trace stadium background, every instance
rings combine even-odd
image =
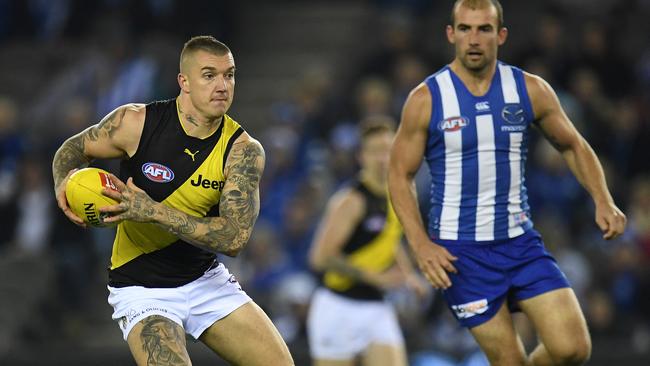
[[[193,35],[213,34],[232,48],[238,69],[235,101],[230,114],[265,145],[268,161],[262,184],[262,211],[253,236],[244,252],[236,259],[223,259],[245,288],[270,315],[289,344],[298,365],[308,365],[304,317],[315,281],[306,266],[305,254],[326,199],[355,170],[354,153],[357,121],[373,113],[397,117],[408,90],[453,57],[443,33],[452,1],[402,0],[330,1],[266,1],[262,2],[145,0],[0,0],[0,293],[0,365],[132,365],[128,349],[110,316],[105,279],[112,241],[111,230],[82,230],[67,222],[54,202],[50,165],[54,151],[67,137],[93,123],[118,105],[177,96],[178,55],[184,41]],[[603,241],[593,221],[593,206],[555,151],[536,137],[531,144],[527,175],[534,222],[575,287],[588,320],[594,342],[592,365],[650,365],[650,163],[650,1],[576,0],[502,1],[510,36],[499,58],[545,77],[555,88],[568,114],[597,152],[604,165],[613,194],[630,219],[627,234],[612,243]],[[462,363],[477,349],[466,331],[458,329],[436,295],[420,300],[404,290],[389,294],[398,307],[414,365],[430,365],[433,358]],[[195,365],[214,364],[215,358],[200,344],[189,345]],[[100,162],[96,165],[116,172],[117,164]],[[427,183],[425,171],[417,177],[420,187]],[[527,334],[528,346],[535,337]]]

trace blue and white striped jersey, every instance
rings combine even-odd
[[[425,80],[432,96],[432,109],[425,155],[432,176],[431,191],[431,208],[429,214],[429,233],[433,239],[480,241],[500,240],[519,236],[532,227],[524,182],[524,167],[527,153],[528,127],[535,119],[525,84],[523,72],[518,68],[499,62],[488,92],[480,97],[472,95],[457,75],[447,66]]]

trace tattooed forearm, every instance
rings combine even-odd
[[[220,217],[194,217],[162,205],[158,205],[153,219],[159,224],[186,241],[206,250],[223,253],[232,256],[237,254],[244,246],[248,240],[259,212],[259,182],[262,174],[264,163],[264,151],[259,143],[246,141],[241,143],[233,145],[226,170],[227,179],[221,197],[219,205]]]
[[[55,188],[59,186],[70,170],[77,168],[87,167],[91,160],[84,153],[84,139],[82,134],[78,134],[65,141],[55,154],[53,160],[52,168]]]
[[[143,346],[143,350],[147,356],[147,365],[188,365],[190,362],[186,349],[186,342],[184,333],[181,327],[169,319],[158,315],[154,315],[146,318],[142,321],[143,327],[140,334],[140,338]]]

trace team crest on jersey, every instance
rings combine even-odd
[[[142,171],[145,176],[150,180],[157,183],[166,183],[171,182],[174,178],[174,172],[169,168],[161,164],[152,162],[148,162],[142,165]]]
[[[523,107],[519,104],[507,104],[503,107],[501,115],[504,120],[505,121],[510,124],[523,124],[525,121],[525,113]]]
[[[443,120],[439,123],[438,127],[440,131],[447,132],[452,132],[457,131],[469,125],[469,118],[462,116],[455,117],[451,117]]]

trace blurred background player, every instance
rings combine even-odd
[[[65,194],[66,183],[71,173],[96,159],[121,158],[120,175],[125,182],[111,176],[119,191],[103,192],[120,203],[100,210],[111,215],[103,221],[118,223],[109,273],[109,303],[114,307],[113,318],[118,324],[138,365],[191,365],[186,346],[186,333],[199,340],[229,363],[240,365],[268,365],[271,359],[275,365],[293,365],[289,351],[269,318],[248,296],[221,262],[217,260],[216,253],[236,256],[248,241],[259,212],[259,183],[264,167],[265,157],[261,144],[245,132],[241,126],[226,114],[233,100],[235,80],[234,58],[229,48],[211,36],[196,36],[186,42],[181,52],[178,79],[181,94],[176,98],[148,104],[128,104],[117,108],[98,123],[66,140],[56,153],[52,165],[56,195],[59,206],[70,220],[80,225],[86,226],[68,207]]]
[[[392,149],[389,179],[390,196],[421,269],[434,287],[441,288],[448,305],[462,326],[468,327],[492,365],[581,365],[590,358],[591,341],[584,316],[574,292],[553,258],[545,249],[540,234],[533,228],[524,182],[524,164],[526,160],[529,127],[536,126],[563,156],[572,172],[591,196],[595,206],[595,221],[607,241],[624,233],[627,218],[617,207],[607,187],[602,167],[593,150],[572,124],[563,110],[553,89],[543,79],[496,60],[498,47],[505,43],[508,33],[503,24],[503,10],[498,0],[457,0],[453,6],[450,25],[446,29],[448,41],[455,46],[455,57],[452,62],[428,78],[411,92],[404,106],[401,124]],[[412,182],[424,156],[428,161],[432,179],[428,234],[421,219]],[[520,309],[528,316],[539,336],[539,343],[528,357],[509,312]]]
[[[311,355],[315,366],[335,366],[356,365],[359,359],[363,365],[383,366],[406,366],[407,360],[403,338],[394,309],[384,298],[384,291],[401,286],[408,285],[422,292],[427,289],[414,273],[409,258],[401,245],[402,229],[388,200],[386,183],[390,145],[394,136],[394,122],[390,117],[373,116],[360,123],[359,173],[346,186],[335,193],[330,200],[314,240],[310,253],[310,262],[314,270],[322,274],[322,286],[314,293],[307,324]]]

